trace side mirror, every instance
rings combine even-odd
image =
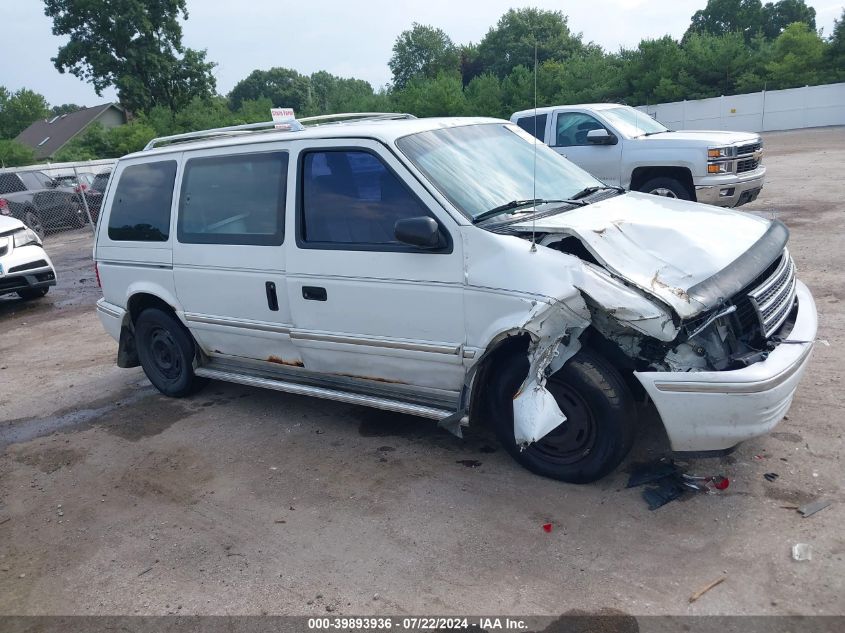
[[[443,243],[438,224],[433,218],[426,216],[398,219],[394,226],[394,231],[396,239],[404,243],[423,248],[434,249],[443,246]]]
[[[587,142],[591,144],[604,145],[614,145],[618,142],[618,138],[607,130],[603,128],[588,131],[587,136]]]

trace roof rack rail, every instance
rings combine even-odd
[[[337,124],[359,121],[406,119],[417,118],[411,114],[399,113],[367,112],[365,113],[342,113],[307,117],[300,119],[293,119],[288,122],[281,123],[272,121],[230,126],[153,138],[144,148],[144,152],[165,144],[186,142],[200,139],[231,136],[260,132],[301,131],[306,127],[302,124],[316,125]]]

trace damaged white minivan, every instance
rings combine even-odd
[[[717,454],[773,428],[786,413],[810,357],[818,324],[811,292],[797,279],[784,224],[735,211],[607,187],[510,122],[477,118],[416,119],[405,115],[371,115],[291,120],[280,129],[256,124],[164,138],[118,161],[103,207],[94,253],[103,295],[96,308],[106,330],[119,342],[118,365],[140,366],[163,394],[185,397],[212,378],[427,417],[458,434],[466,424],[491,424],[514,460],[536,473],[568,482],[593,482],[613,470],[628,453],[638,428],[636,398],[649,397],[659,413],[674,451]]]

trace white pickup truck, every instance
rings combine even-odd
[[[763,142],[758,134],[743,132],[709,131],[672,131],[643,112],[631,107],[617,104],[587,104],[547,107],[516,112],[509,119],[606,184],[620,186],[626,189],[728,207],[736,207],[755,200],[763,186],[765,169],[762,165]]]

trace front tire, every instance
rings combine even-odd
[[[49,287],[44,287],[40,288],[33,288],[25,289],[17,291],[19,297],[24,300],[32,300],[44,297],[48,293]]]
[[[692,198],[690,191],[683,183],[676,179],[669,177],[658,177],[650,180],[643,184],[639,189],[639,191],[659,196],[679,199],[684,200],[691,200]]]
[[[139,315],[135,325],[135,333],[138,356],[141,365],[150,382],[163,394],[172,397],[184,397],[196,392],[208,383],[206,379],[195,376],[193,366],[196,355],[196,346],[192,338],[175,316],[157,308],[148,308]]]
[[[631,392],[619,372],[600,356],[587,350],[581,350],[557,372],[548,378],[546,388],[553,396],[567,420],[543,438],[523,448],[517,445],[514,436],[513,397],[525,377],[525,363],[511,363],[493,376],[490,385],[491,411],[496,431],[505,448],[518,463],[536,474],[571,483],[589,483],[604,477],[620,464],[632,446],[636,424],[636,410]]]

